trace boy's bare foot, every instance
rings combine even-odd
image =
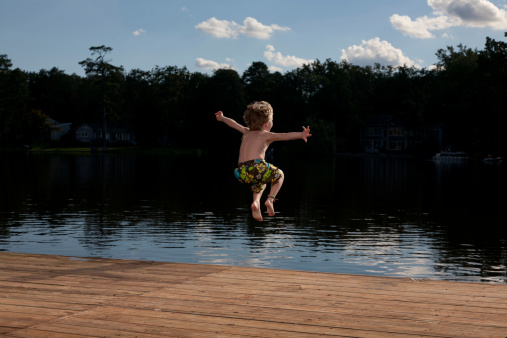
[[[258,221],[263,221],[263,219],[261,213],[260,206],[258,202],[255,202],[251,204],[252,214],[253,218],[257,220]]]
[[[273,203],[273,199],[268,198],[265,203],[266,208],[267,206],[267,211],[269,216],[274,216],[275,214]]]

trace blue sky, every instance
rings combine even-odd
[[[112,64],[123,67],[128,71],[132,69],[150,70],[157,66],[187,67],[189,71],[211,74],[216,68],[233,68],[242,74],[252,62],[261,61],[267,64],[271,70],[285,72],[317,59],[339,61],[344,59],[351,63],[363,66],[378,63],[395,66],[402,65],[430,68],[437,60],[435,55],[438,49],[461,44],[471,48],[483,49],[486,37],[504,41],[507,30],[507,0],[261,0],[253,1],[231,0],[0,0],[0,54],[7,54],[14,67],[31,72],[56,67],[68,74],[85,75],[78,62],[90,57],[89,47],[104,45],[114,48],[109,56]]]

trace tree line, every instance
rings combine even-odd
[[[0,146],[12,146],[42,142],[48,132],[47,116],[60,122],[70,122],[75,126],[87,122],[124,123],[133,124],[139,146],[163,146],[236,149],[238,136],[214,122],[214,111],[223,110],[225,115],[242,122],[242,114],[248,103],[257,100],[267,100],[274,108],[274,131],[300,131],[302,125],[310,125],[314,134],[312,152],[330,154],[340,151],[359,151],[359,132],[373,115],[391,115],[412,127],[434,124],[441,125],[445,131],[445,144],[481,156],[486,153],[505,154],[505,136],[507,132],[507,42],[494,40],[488,37],[482,50],[468,48],[462,45],[437,50],[438,63],[434,69],[420,69],[405,66],[397,67],[376,65],[361,67],[342,61],[317,61],[285,73],[271,72],[263,62],[253,62],[242,75],[232,69],[218,69],[209,75],[174,66],[156,67],[150,70],[133,69],[127,72],[120,66],[114,66],[106,57],[113,49],[105,46],[91,47],[92,56],[80,62],[87,76],[70,75],[57,68],[32,72],[12,68],[12,61],[4,54],[0,55]],[[63,143],[72,144],[71,135]]]

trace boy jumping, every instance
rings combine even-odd
[[[303,132],[277,133],[269,132],[273,126],[273,110],[270,104],[264,101],[259,101],[248,105],[243,118],[248,127],[244,127],[232,119],[225,117],[221,111],[215,113],[217,120],[225,123],[243,134],[238,163],[238,168],[235,169],[235,175],[238,180],[243,183],[249,184],[253,193],[253,203],[251,204],[252,216],[259,221],[263,220],[260,208],[260,199],[267,183],[271,183],[271,189],[265,204],[269,216],[275,216],[273,204],[275,198],[283,183],[284,179],[284,173],[280,169],[264,160],[266,151],[268,147],[272,142],[289,140],[302,139],[307,143],[307,138],[311,136],[309,127],[303,127]]]

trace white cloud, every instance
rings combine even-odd
[[[237,38],[238,34],[238,25],[234,21],[230,22],[226,20],[219,20],[213,17],[195,26],[195,28],[215,37],[220,38]]]
[[[405,65],[409,67],[413,66],[420,67],[416,62],[405,56],[401,50],[394,47],[387,41],[381,41],[379,37],[376,37],[367,41],[363,40],[361,45],[354,45],[342,50],[341,59],[360,66],[372,65],[375,63],[394,66],[401,66]]]
[[[452,17],[461,19],[465,25],[475,27],[490,27],[494,29],[507,29],[507,13],[506,11],[495,6],[494,4],[487,0],[428,0],[428,4],[435,10],[440,11]]]
[[[141,35],[141,34],[146,32],[147,31],[143,29],[139,29],[137,30],[132,33],[134,36],[138,36]]]
[[[282,31],[287,31],[291,29],[287,27],[282,27],[275,24],[268,26],[264,25],[255,19],[248,16],[244,21],[244,26],[240,26],[241,33],[247,36],[259,39],[269,39],[273,33],[277,30]]]
[[[247,17],[244,21],[244,25],[240,25],[233,21],[219,20],[213,17],[196,25],[195,28],[215,37],[220,38],[237,38],[240,34],[259,39],[269,39],[275,31],[287,31],[291,29],[288,27],[282,27],[275,24],[267,26],[263,24],[251,17]]]
[[[222,69],[231,69],[235,68],[231,65],[226,63],[219,63],[211,60],[207,60],[202,58],[197,58],[195,64],[196,67],[203,69],[211,70]]]
[[[451,27],[461,26],[474,27],[488,27],[497,30],[502,30],[507,29],[507,11],[496,6],[488,0],[427,0],[428,4],[433,10],[433,17],[424,16],[412,20],[409,16],[395,14],[390,17],[390,21],[394,28],[400,31],[404,34],[416,38],[432,38],[436,36],[430,31],[445,29]]]
[[[264,53],[265,58],[275,64],[284,67],[299,67],[305,64],[310,64],[314,62],[314,60],[308,60],[296,57],[297,56],[284,56],[279,52],[275,52],[275,48],[271,45],[267,45],[266,48],[267,49]]]
[[[408,35],[414,38],[426,39],[436,37],[429,31],[434,30],[440,30],[459,25],[459,21],[445,16],[441,16],[430,18],[426,16],[420,17],[413,21],[410,17],[405,15],[402,16],[395,14],[390,17],[390,21],[393,27],[401,32],[405,35]]]

